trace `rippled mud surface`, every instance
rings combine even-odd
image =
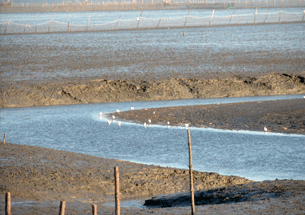
[[[105,79],[114,78],[131,78],[160,79],[172,77],[201,77],[205,75],[213,76],[217,74],[225,75],[230,73],[255,74],[270,72],[283,72],[296,73],[304,71],[305,60],[304,33],[304,26],[301,22],[296,24],[283,25],[232,26],[217,28],[218,27],[204,28],[173,29],[134,31],[59,34],[37,35],[19,35],[1,36],[1,75],[2,81],[10,82],[21,81],[42,81],[67,80],[73,78],[88,78],[97,77]]]

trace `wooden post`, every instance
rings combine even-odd
[[[7,30],[11,20],[11,18],[10,18],[6,27],[4,34],[6,34]]]
[[[281,9],[280,13],[279,16],[280,14],[278,22],[280,23],[280,21],[282,13],[282,9]]]
[[[64,215],[65,213],[66,201],[61,201],[60,204],[60,208],[59,215]]]
[[[6,192],[5,203],[5,215],[11,215],[11,194],[9,191],[7,194]]]
[[[257,9],[257,7],[256,10],[254,20],[254,25],[256,21]]]
[[[70,13],[69,11],[68,24],[68,33],[70,30],[70,23],[69,25],[70,19]]]
[[[187,130],[188,138],[189,154],[189,167],[190,181],[190,185],[191,201],[192,215],[195,215],[195,202],[194,195],[193,178],[193,173],[192,158],[192,154],[191,139],[190,130]]]
[[[3,145],[4,143],[5,145],[6,133],[4,133],[3,141]]]
[[[230,18],[229,24],[230,26],[231,20],[232,18],[235,13],[235,11],[234,11]]]
[[[115,185],[115,215],[120,215],[120,189],[119,172],[119,168],[117,165],[114,169]]]
[[[212,20],[215,10],[213,10],[210,22],[209,21],[209,26],[211,24]]]
[[[143,11],[142,9],[140,16],[138,17],[137,30],[142,16]]]
[[[268,11],[267,10],[266,16],[264,22],[265,23],[268,15]]]
[[[50,31],[52,19],[52,16],[50,19],[48,31],[49,33]]]
[[[24,34],[26,31],[26,29],[28,25],[28,21],[27,20],[24,30]]]
[[[92,207],[92,215],[97,215],[97,205],[93,204]]]
[[[120,16],[114,28],[115,30],[121,18],[121,16]]]
[[[158,24],[156,28],[158,28],[161,22],[162,18],[163,17],[161,17]],[[305,12],[304,13],[305,15]]]
[[[189,15],[191,11],[191,7],[186,18],[184,25],[184,28],[186,26],[189,16]]]
[[[88,31],[89,24],[90,20],[90,16],[89,15],[88,19],[86,31]]]

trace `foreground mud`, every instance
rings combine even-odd
[[[152,124],[158,124],[174,126],[184,126],[187,124],[192,127],[200,127],[236,130],[264,131],[264,127],[267,127],[268,131],[284,133],[294,133],[305,134],[305,99],[293,99],[291,100],[283,100],[239,103],[206,105],[185,106],[175,107],[155,108],[122,112],[113,114],[123,120],[141,123],[145,122],[149,124],[148,119],[150,119]]]
[[[188,182],[189,176],[186,170],[159,167],[96,157],[80,154],[30,146],[26,146],[0,142],[0,157],[1,161],[0,188],[1,208],[4,208],[4,193],[10,191],[12,195],[12,214],[56,214],[59,210],[59,201],[67,200],[66,214],[90,214],[92,204],[97,204],[98,214],[114,214],[114,184],[113,167],[118,165],[120,169],[120,175],[122,199],[122,214],[190,214],[190,207],[178,208],[174,207],[166,208],[151,208],[143,207],[144,200],[159,194],[187,192],[189,187]],[[197,191],[198,195],[205,193],[215,193],[214,201],[209,203],[201,203],[205,206],[197,206],[197,213],[209,212],[209,214],[230,213],[237,213],[241,214],[258,212],[265,213],[287,212],[300,213],[304,211],[304,181],[282,181],[253,183],[247,179],[235,176],[225,176],[213,173],[194,172],[194,186],[196,190],[213,188],[209,191]],[[128,207],[124,207],[125,201],[132,201]],[[185,202],[181,201],[181,206],[185,206]],[[238,192],[243,190],[243,194]]]
[[[252,96],[273,95],[296,94],[305,94],[305,89],[304,76],[300,75],[291,75],[283,73],[270,73],[272,74],[257,76],[233,75],[222,76],[211,78],[175,78],[155,80],[151,79],[113,79],[109,80],[103,79],[90,79],[86,80],[74,79],[64,82],[53,82],[49,81],[33,82],[28,82],[24,81],[11,83],[1,82],[0,95],[0,108],[59,105],[113,102],[140,101],[166,100],[179,99],[225,97],[233,97]]]
[[[65,200],[69,202],[98,203],[104,202],[108,200],[114,200],[114,167],[119,166],[120,171],[121,191],[123,199],[157,195],[165,193],[184,192],[188,190],[188,180],[189,176],[188,171],[179,169],[165,168],[152,165],[147,165],[102,158],[79,154],[37,147],[12,144],[1,142],[0,149],[1,166],[0,175],[0,190],[3,195],[6,192],[11,192],[13,196],[35,201],[56,201]],[[247,179],[235,176],[225,176],[214,173],[195,172],[195,179],[194,184],[197,189],[210,188],[248,183],[252,181]]]

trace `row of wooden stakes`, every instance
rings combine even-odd
[[[190,189],[191,197],[192,213],[190,214],[194,215],[195,213],[195,201],[194,196],[193,177],[192,156],[191,139],[190,130],[187,130],[188,137],[189,155],[189,161],[190,181]],[[116,215],[120,215],[120,186],[119,171],[119,167],[117,166],[115,167],[114,168],[115,188],[115,213]],[[8,215],[12,215],[11,210],[11,193],[7,192],[5,196],[5,214]],[[59,214],[60,215],[64,215],[65,213],[66,205],[66,201],[60,201]],[[97,215],[97,205],[93,204],[92,207],[92,215]],[[5,143],[5,137],[4,139],[3,143],[4,141]]]

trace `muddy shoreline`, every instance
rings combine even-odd
[[[12,214],[54,214],[59,212],[59,201],[66,200],[67,204],[66,214],[89,214],[93,203],[98,206],[98,213],[105,214],[114,214],[114,207],[110,205],[114,202],[114,185],[113,167],[118,165],[120,170],[122,201],[131,200],[137,202],[138,206],[122,207],[122,214],[188,214],[191,208],[187,206],[182,208],[172,207],[167,208],[151,207],[140,207],[139,205],[144,204],[144,200],[156,195],[164,194],[183,195],[174,193],[180,193],[187,192],[189,175],[187,170],[148,165],[109,159],[45,148],[0,142],[1,174],[0,186],[1,208],[4,208],[4,193],[10,191],[12,195]],[[225,176],[214,173],[195,172],[194,182],[195,190],[200,193],[205,192],[209,189],[227,202],[215,202],[208,204],[198,202],[197,209],[199,213],[207,212],[214,214],[224,211],[232,214],[238,208],[239,213],[257,212],[268,213],[285,211],[295,213],[301,213],[305,208],[304,201],[305,181],[280,180],[255,183],[247,179],[235,176]],[[241,198],[236,202],[236,195],[238,191],[243,191]],[[173,196],[167,196],[168,201]],[[181,202],[181,206],[186,203]]]
[[[119,166],[120,172],[121,190],[122,200],[127,199],[134,199],[168,193],[185,192],[188,190],[188,171],[184,169],[167,168],[158,166],[140,164],[112,159],[108,159],[75,153],[38,147],[6,143],[0,142],[0,150],[1,166],[0,175],[0,189],[1,193],[10,192],[14,198],[26,199],[27,201],[50,202],[58,202],[62,200],[73,203],[77,202],[85,204],[92,203],[100,204],[114,200],[114,167]],[[252,182],[251,180],[236,176],[224,176],[217,173],[207,173],[194,171],[195,177],[194,186],[198,189],[237,185]],[[83,214],[79,210],[77,214]]]
[[[293,94],[305,94],[304,74],[297,75],[282,73],[272,73],[263,75],[242,75],[236,74],[218,75],[198,77],[172,78],[154,79],[153,77],[140,78],[123,77],[115,79],[102,79],[94,78],[86,79],[72,78],[68,81],[56,81],[50,80],[34,82],[30,81],[16,81],[11,83],[3,82],[0,83],[0,108],[8,108],[37,106],[60,105],[114,102],[141,101],[169,100],[178,99],[204,98],[223,97],[234,97]]]
[[[280,100],[271,101],[249,102],[225,104],[204,105],[184,106],[175,107],[155,108],[138,110],[134,110],[117,113],[112,113],[120,120],[129,121],[143,124],[145,123],[150,124],[148,119],[154,124],[185,127],[186,125],[191,127],[212,128],[235,130],[264,131],[264,127],[268,128],[268,132],[290,133],[301,134],[305,134],[305,98],[300,99]]]

